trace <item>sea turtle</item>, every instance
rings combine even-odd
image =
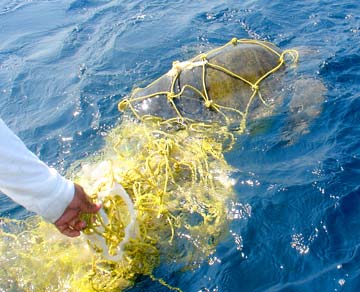
[[[282,50],[271,43],[254,40],[243,40],[233,39],[223,46],[184,62],[174,62],[171,70],[144,88],[138,88],[133,91],[128,98],[119,103],[119,108],[124,109],[125,105],[129,105],[137,117],[154,116],[165,120],[174,119],[207,122],[214,122],[222,124],[238,124],[242,132],[245,128],[246,121],[268,116],[273,113],[274,107],[282,102],[291,88],[293,96],[289,104],[289,109],[292,114],[291,123],[295,124],[294,128],[301,132],[306,132],[310,121],[320,113],[325,88],[319,80],[304,78],[297,80],[290,86],[284,80],[285,63],[288,61],[297,62],[297,50]],[[299,122],[302,126],[295,126]]]

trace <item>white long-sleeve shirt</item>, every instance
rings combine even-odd
[[[14,201],[27,209],[40,215],[50,222],[55,222],[62,214],[73,198],[74,194],[74,184],[62,176],[54,169],[49,167],[44,163],[26,147],[24,143],[6,126],[2,119],[0,119],[0,190]]]

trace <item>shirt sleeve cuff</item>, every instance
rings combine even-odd
[[[53,188],[57,191],[55,195],[47,197],[50,198],[45,202],[43,202],[40,215],[46,220],[53,223],[63,214],[65,210],[73,199],[75,190],[74,183],[58,174],[55,169],[49,168],[52,173],[57,176],[57,187]]]

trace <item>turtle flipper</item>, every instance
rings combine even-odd
[[[293,93],[289,105],[289,116],[286,127],[283,132],[284,133],[283,138],[288,141],[288,144],[293,144],[299,136],[309,133],[309,128],[311,124],[320,114],[322,110],[324,100],[324,96],[327,90],[320,80],[309,78],[302,78],[294,82],[293,89]]]

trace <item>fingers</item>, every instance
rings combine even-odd
[[[72,223],[66,223],[62,225],[59,225],[55,224],[58,230],[65,235],[72,237],[75,237],[80,235],[80,231],[84,229],[86,226],[86,222],[82,220],[78,220],[76,221],[74,220],[70,222]]]
[[[67,208],[64,212],[62,216],[55,222],[55,225],[61,233],[71,237],[78,236],[80,235],[80,231],[84,229],[86,226],[86,222],[82,220],[80,220],[80,214],[81,214],[80,210],[78,210]]]
[[[60,232],[70,237],[75,237],[80,235],[80,231],[86,227],[86,222],[80,219],[81,213],[95,213],[102,207],[98,204],[92,203],[86,194],[81,186],[74,184],[75,190],[74,197],[59,219],[55,221],[55,225]]]
[[[80,236],[80,231],[68,229],[67,229],[63,232],[61,232],[65,235],[69,237],[75,237]]]
[[[63,234],[70,237],[76,237],[80,235],[80,231],[78,230],[76,230],[69,227],[71,226],[67,226],[67,227],[58,228],[59,231]]]
[[[80,231],[84,229],[87,225],[85,221],[82,220],[77,222],[74,224],[74,229]]]
[[[77,221],[75,220],[80,217],[80,210],[75,209],[71,208],[67,207],[69,208],[66,208],[63,214],[55,223],[56,226],[60,226],[67,225],[71,222],[73,221]]]

